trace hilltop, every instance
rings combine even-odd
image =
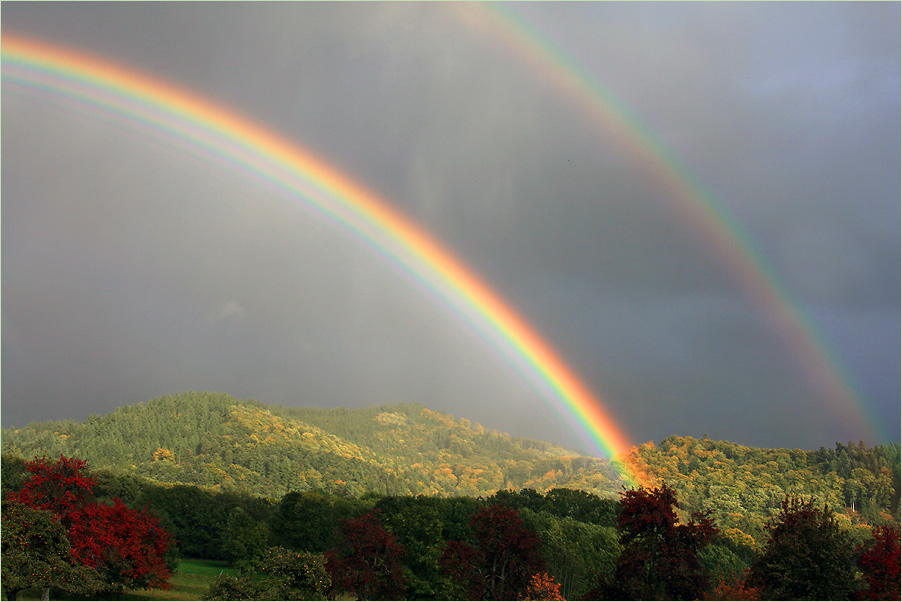
[[[3,453],[29,458],[40,455],[80,457],[94,468],[132,474],[160,482],[195,484],[216,490],[229,489],[277,498],[292,490],[304,491],[318,489],[342,495],[361,495],[370,491],[386,495],[488,495],[499,489],[533,488],[541,492],[556,487],[580,489],[610,498],[622,489],[619,473],[609,462],[581,455],[549,443],[517,438],[413,403],[357,409],[290,408],[234,398],[226,394],[189,392],[122,407],[104,416],[93,415],[83,422],[65,421],[34,422],[20,429],[2,429]]]
[[[530,488],[542,493],[558,488],[577,489],[605,498],[616,498],[626,485],[617,465],[628,462],[631,471],[652,476],[646,484],[666,483],[676,490],[683,520],[693,511],[709,509],[722,529],[736,529],[755,536],[786,495],[816,498],[833,509],[846,526],[898,522],[900,509],[900,444],[868,446],[861,442],[814,450],[753,448],[726,441],[673,436],[656,445],[648,442],[613,462],[585,456],[547,442],[516,438],[414,403],[355,409],[290,408],[234,398],[226,394],[191,392],[124,406],[104,416],[92,416],[83,422],[50,421],[2,431],[2,453],[23,458],[61,455],[86,459],[93,469],[128,474],[164,484],[182,483],[216,491],[230,491],[277,499],[292,491],[320,491],[354,498],[366,495],[490,496],[498,490]]]

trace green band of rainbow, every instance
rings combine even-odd
[[[454,6],[466,15],[468,23],[483,30],[526,64],[549,86],[567,98],[609,139],[613,137],[617,147],[648,167],[646,172],[667,194],[669,209],[721,262],[743,292],[770,321],[799,367],[816,399],[836,417],[859,432],[867,432],[879,439],[878,433],[888,434],[888,430],[873,417],[867,406],[851,384],[852,380],[834,351],[815,327],[813,321],[798,304],[794,303],[773,268],[755,246],[727,209],[702,183],[628,107],[536,26],[505,3],[463,3]]]
[[[175,86],[79,52],[5,33],[2,42],[3,81],[42,91],[55,97],[73,99],[162,131],[241,166],[264,180],[292,193],[301,204],[332,221],[403,269],[459,316],[467,321],[540,389],[555,409],[574,419],[599,453],[611,458],[629,451],[629,439],[606,411],[603,404],[550,347],[507,303],[435,240],[383,200],[308,151],[237,114]],[[632,485],[634,475],[624,474],[625,480]]]

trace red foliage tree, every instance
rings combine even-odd
[[[7,498],[33,508],[50,511],[59,517],[68,529],[71,525],[68,517],[72,511],[94,501],[93,489],[97,482],[81,473],[87,468],[87,463],[81,459],[60,457],[58,461],[52,463],[46,458],[42,457],[26,463],[25,467],[30,476],[18,491],[10,492]]]
[[[374,510],[356,519],[341,519],[339,540],[335,548],[326,554],[326,569],[331,574],[333,589],[352,591],[361,599],[370,600],[392,600],[401,599],[405,586],[402,559],[406,552],[391,533],[385,530],[381,523],[379,510]]]
[[[617,526],[623,550],[618,558],[614,580],[602,580],[597,588],[587,593],[587,599],[633,599],[642,600],[665,599],[698,599],[710,586],[709,577],[703,569],[697,554],[716,537],[719,531],[706,513],[693,513],[689,524],[678,524],[675,509],[679,507],[674,490],[663,484],[661,488],[629,490],[621,494],[621,509]]]
[[[106,578],[114,590],[144,587],[168,588],[169,569],[165,560],[165,554],[169,546],[169,537],[155,518],[147,514],[127,507],[119,500],[115,499],[113,505],[89,504],[73,513],[72,544],[72,556],[85,565],[97,568]]]
[[[30,476],[20,490],[8,493],[7,498],[33,508],[50,511],[59,518],[61,524],[66,528],[73,559],[82,564],[96,569],[105,580],[109,590],[114,591],[126,588],[153,587],[167,588],[170,572],[164,558],[171,539],[155,518],[148,513],[128,508],[118,498],[110,505],[96,502],[93,492],[95,481],[82,473],[88,464],[78,459],[61,457],[58,462],[52,463],[45,458],[39,458],[25,464]]]
[[[544,569],[544,560],[539,552],[540,540],[524,526],[518,512],[500,505],[494,505],[480,510],[471,523],[477,544],[475,548],[464,542],[450,541],[444,551],[440,562],[445,571],[457,582],[468,583],[468,595],[473,599],[492,600],[515,600],[526,591],[531,577]]]
[[[868,589],[858,592],[858,597],[867,600],[900,600],[900,528],[895,526],[881,526],[873,530],[874,541],[869,545],[860,545],[857,551],[861,556],[858,565],[864,576]]]
[[[468,599],[475,600],[481,599],[485,588],[483,577],[478,569],[481,559],[479,552],[471,545],[465,542],[450,540],[446,545],[439,560],[440,567],[451,579],[456,588],[459,588],[458,592],[463,591]]]

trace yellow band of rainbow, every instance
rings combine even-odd
[[[398,265],[476,329],[541,390],[556,410],[566,414],[578,423],[599,454],[613,458],[630,450],[629,438],[608,413],[601,400],[578,377],[561,358],[499,295],[432,237],[382,199],[306,149],[217,104],[171,84],[74,50],[6,33],[2,40],[2,65],[4,81],[46,92],[53,97],[71,99],[161,130],[233,162],[292,194],[299,202],[331,220]],[[633,474],[623,475],[628,484],[633,484]]]

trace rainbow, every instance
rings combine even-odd
[[[668,195],[672,213],[717,257],[742,291],[772,324],[815,395],[836,417],[858,432],[876,433],[887,432],[871,414],[867,406],[855,390],[838,357],[814,326],[813,322],[791,298],[772,267],[732,217],[727,209],[626,104],[599,82],[535,25],[524,18],[507,3],[461,3],[453,6],[471,26],[479,28],[530,67],[547,85],[567,98],[608,138],[613,137],[619,149],[647,167],[647,173]]]
[[[602,401],[583,383],[546,341],[486,284],[427,233],[372,192],[304,148],[223,107],[174,85],[80,52],[4,32],[2,43],[2,76],[4,82],[100,110],[127,123],[156,132],[241,167],[268,184],[291,193],[302,206],[343,229],[405,273],[488,341],[558,409],[579,425],[583,435],[599,453],[613,459],[630,451],[629,437],[607,412]],[[626,485],[635,484],[637,472],[620,463]]]

